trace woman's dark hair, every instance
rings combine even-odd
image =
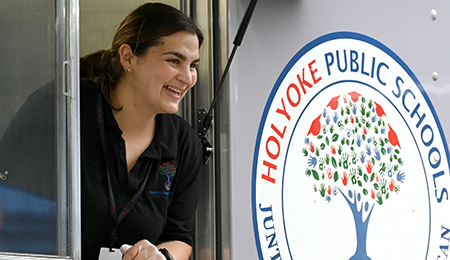
[[[187,32],[197,36],[199,41],[199,47],[203,41],[203,34],[196,24],[188,17],[176,8],[160,3],[147,3],[138,7],[127,16],[120,25],[114,37],[111,48],[107,50],[102,50],[86,55],[80,59],[80,72],[82,78],[88,78],[100,85],[103,94],[110,104],[110,89],[114,89],[124,72],[120,60],[118,52],[119,48],[124,44],[128,44],[132,49],[135,56],[144,56],[149,48],[158,44],[161,37],[165,37],[178,32]]]

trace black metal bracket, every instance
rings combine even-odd
[[[213,100],[208,111],[204,109],[200,109],[198,112],[198,133],[202,143],[203,147],[203,163],[206,164],[207,163],[212,152],[213,148],[208,140],[206,136],[212,124],[212,112],[215,106],[218,97],[222,89],[224,82],[233,59],[237,49],[241,44],[252,15],[254,10],[256,6],[257,0],[251,0],[244,16],[241,22],[234,40],[233,43],[234,45],[223,74],[220,81]]]
[[[206,135],[208,132],[211,125],[211,123],[207,124],[209,125],[204,125],[206,115],[207,116],[208,115],[206,110],[205,109],[201,109],[199,110],[198,111],[198,134],[202,144],[203,150],[203,164],[207,163],[213,150],[213,148],[209,141],[206,137]],[[211,119],[212,121],[212,116]]]

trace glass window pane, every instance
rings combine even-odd
[[[56,1],[44,0],[0,0],[0,55],[0,126],[0,252],[54,255],[67,254],[67,245],[58,244],[58,241],[68,241],[60,238],[61,234],[67,234],[67,226],[59,223],[67,223],[67,214],[60,214],[67,211],[67,204],[61,206],[61,199],[66,203],[66,198],[61,198],[61,192],[67,187],[61,187],[61,177],[66,173],[61,171],[60,159],[66,155],[56,147],[61,147],[59,140],[64,140],[65,131],[61,131],[61,120],[56,118],[63,102],[60,100],[56,82],[58,58],[57,49],[57,18]]]

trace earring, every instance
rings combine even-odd
[[[131,68],[127,67],[126,70],[128,73],[131,73],[132,69],[131,71]]]

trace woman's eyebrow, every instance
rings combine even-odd
[[[184,61],[188,60],[186,59],[188,58],[184,55],[176,51],[171,51],[163,53],[163,55],[172,55],[176,56]],[[200,60],[200,58],[194,61],[195,62],[199,62]]]

